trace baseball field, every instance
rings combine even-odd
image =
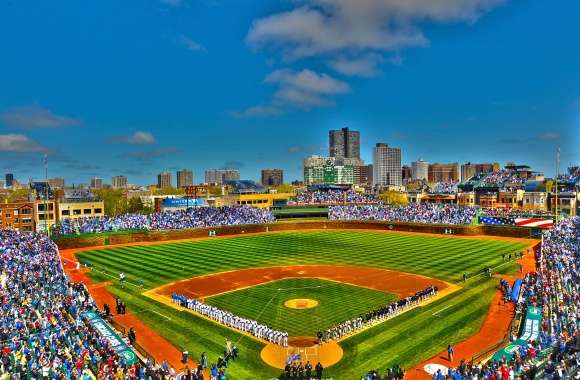
[[[210,363],[223,355],[226,336],[240,348],[240,359],[228,368],[228,379],[265,379],[279,377],[281,370],[265,363],[261,355],[265,342],[227,328],[184,309],[174,307],[167,299],[173,290],[237,314],[288,332],[292,336],[315,336],[316,332],[432,285],[449,290],[445,296],[405,312],[382,323],[341,340],[342,359],[324,371],[324,378],[347,379],[358,378],[370,368],[383,369],[397,364],[408,368],[438,353],[450,343],[461,341],[478,331],[496,291],[498,279],[482,276],[483,269],[490,266],[497,273],[512,273],[516,268],[515,263],[503,259],[501,255],[523,251],[527,246],[525,242],[506,239],[466,238],[391,232],[318,230],[261,234],[150,245],[135,245],[78,252],[77,259],[92,268],[90,274],[94,282],[107,282],[109,292],[121,298],[132,312],[178,348],[186,348],[196,360],[202,352],[207,352]],[[127,281],[122,286],[117,279],[120,272],[126,273]],[[466,283],[462,278],[464,272],[471,276]]]

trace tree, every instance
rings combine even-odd
[[[30,189],[24,188],[22,189],[15,189],[7,196],[8,202],[16,202],[28,200],[29,190]]]
[[[103,200],[105,208],[105,214],[110,216],[114,216],[126,213],[128,208],[128,203],[126,198],[122,189],[98,189],[93,191],[95,195],[99,197]]]
[[[385,203],[391,205],[404,205],[408,204],[408,199],[406,194],[404,193],[392,190],[388,190],[379,194],[378,198],[382,200]]]

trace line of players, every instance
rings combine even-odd
[[[357,318],[345,321],[325,331],[318,331],[317,336],[320,343],[325,343],[331,340],[337,340],[369,325],[383,321],[394,316],[408,308],[412,307],[425,300],[436,295],[439,289],[433,285],[423,290],[417,292],[413,295],[401,299],[381,308],[371,311],[364,315],[362,315]]]
[[[173,302],[194,311],[228,327],[236,329],[251,334],[256,337],[284,347],[288,347],[288,333],[272,329],[266,325],[260,324],[257,321],[240,317],[232,313],[204,303],[195,299],[192,299],[180,294],[173,293],[172,298]]]

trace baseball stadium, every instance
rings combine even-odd
[[[561,234],[576,238],[578,220],[567,219],[551,229],[478,223],[484,217],[481,210],[438,205],[385,206],[375,203],[327,206],[327,217],[276,220],[271,211],[249,207],[191,208],[183,212],[81,219],[53,226],[52,234],[63,270],[72,284],[81,284],[94,304],[81,318],[92,327],[102,323],[122,344],[117,358],[123,370],[134,365],[178,375],[196,369],[202,378],[253,379],[319,378],[330,379],[374,379],[386,373],[393,378],[430,379],[443,369],[470,368],[521,357],[518,349],[527,350],[526,341],[541,340],[537,325],[530,333],[528,315],[537,302],[537,275],[543,251],[550,241],[561,243]],[[549,307],[543,307],[542,340],[571,327],[553,327]],[[533,360],[546,359],[554,348],[546,343]],[[567,249],[578,249],[578,240],[570,239]],[[521,347],[517,346],[519,335],[530,335]],[[100,374],[98,354],[91,367]],[[530,364],[518,368],[522,374],[529,370]]]

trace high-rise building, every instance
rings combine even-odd
[[[91,179],[90,188],[93,189],[101,189],[103,186],[103,182],[102,178],[94,177],[92,178]]]
[[[360,174],[360,179],[359,183],[363,185],[369,185],[369,186],[373,184],[373,165],[371,164],[367,164],[369,165],[365,165],[359,166]]]
[[[496,163],[484,163],[478,164],[469,162],[461,165],[461,181],[465,181],[474,176],[478,174],[485,173],[489,173],[495,171],[499,171],[500,167],[499,163],[495,162]]]
[[[176,172],[177,182],[177,188],[181,188],[194,185],[193,184],[193,172],[189,170],[184,169]]]
[[[116,176],[112,177],[112,188],[117,189],[126,188],[128,183],[127,177],[122,175],[118,175],[120,176]]]
[[[419,160],[412,162],[412,179],[417,180],[427,180],[428,178],[428,173],[429,163],[420,159]]]
[[[48,182],[51,188],[54,189],[64,189],[65,185],[65,183],[64,178],[56,177],[57,178],[52,178],[48,179]]]
[[[13,186],[14,182],[14,175],[11,173],[7,173],[5,176],[5,185],[7,188],[11,188]]]
[[[329,131],[329,151],[330,157],[341,158],[353,158],[360,159],[360,132],[356,131],[351,131],[347,128],[343,128],[340,130],[333,130]]]
[[[377,143],[373,152],[373,184],[380,186],[402,186],[401,148],[397,148],[389,147],[388,144],[382,143]]]
[[[160,189],[171,187],[171,174],[170,172],[164,171],[157,175],[157,187]]]
[[[263,186],[273,187],[277,187],[284,183],[283,178],[283,169],[263,169],[261,172],[261,182]]]
[[[445,182],[456,182],[459,180],[459,176],[458,169],[459,171],[458,163],[451,163],[445,164],[435,163],[429,165],[428,172],[428,180],[430,183]]]
[[[402,168],[402,178],[403,182],[407,181],[411,179],[412,179],[412,169],[411,167],[407,165],[403,165]]]
[[[221,184],[227,180],[240,180],[240,174],[238,170],[234,169],[211,169],[205,171],[205,183],[212,183]]]

